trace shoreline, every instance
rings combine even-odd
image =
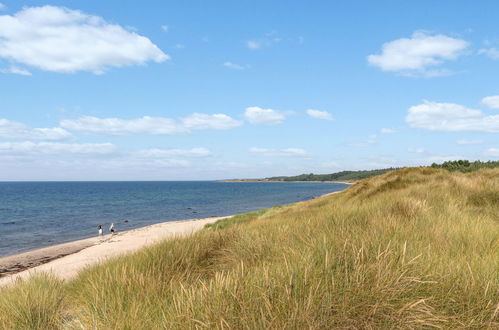
[[[228,218],[234,215],[220,217],[198,218],[162,222],[117,233],[113,235],[110,234],[77,240],[34,249],[6,256],[0,258],[0,286],[12,284],[19,279],[25,279],[36,273],[45,272],[51,273],[60,279],[67,280],[73,278],[85,267],[103,262],[112,257],[130,253],[158,242],[170,238],[189,235],[203,228],[206,224],[215,222],[221,219]],[[312,198],[311,200],[328,196],[339,193],[345,190],[331,192]],[[354,183],[344,183],[350,185]]]
[[[26,279],[34,274],[44,272],[51,273],[59,279],[67,280],[73,278],[85,267],[103,262],[110,258],[125,254],[128,254],[163,240],[176,237],[186,236],[202,229],[205,225],[231,216],[199,218],[165,222],[150,225],[117,233],[113,235],[109,234],[101,237],[88,238],[54,245],[36,249],[0,258],[0,286],[12,284],[19,279]]]

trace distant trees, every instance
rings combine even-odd
[[[438,168],[445,169],[449,171],[459,171],[465,173],[475,171],[482,168],[494,168],[499,167],[499,161],[486,161],[488,162],[477,161],[471,162],[467,160],[458,160],[454,161],[447,161],[441,164],[432,163],[431,168]]]
[[[311,173],[294,176],[283,176],[266,178],[265,180],[272,181],[352,181],[360,180],[383,174],[390,171],[400,169],[398,168],[385,168],[385,169],[354,171],[345,171],[329,174],[315,174]],[[457,160],[455,161],[447,161],[441,164],[433,163],[430,167],[444,169],[450,171],[459,171],[465,173],[475,171],[482,168],[494,168],[499,167],[499,161],[489,161],[483,162],[481,161]]]
[[[383,174],[389,171],[397,169],[398,168],[388,168],[384,169],[371,170],[355,171],[343,171],[335,173],[329,174],[314,174],[312,173],[286,177],[285,176],[266,178],[266,180],[275,181],[352,181],[359,180],[374,176]]]

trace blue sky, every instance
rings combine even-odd
[[[342,1],[169,1],[0,1],[0,180],[185,180],[262,177],[306,173],[329,173],[343,170],[422,165],[454,159],[499,160],[499,23],[497,16],[499,5],[496,1]]]

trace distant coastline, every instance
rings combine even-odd
[[[219,180],[218,182],[249,182],[270,183],[283,183],[289,182],[287,183],[296,182],[307,183],[311,182],[324,183],[335,183],[351,185],[355,183],[357,181],[351,180],[353,181],[297,181],[299,180],[293,181],[276,180],[264,179],[228,179],[226,180]]]
[[[357,181],[380,175],[381,175],[399,168],[386,168],[382,169],[349,171],[344,171],[327,174],[316,174],[312,173],[293,176],[277,176],[264,178],[248,179],[232,179],[220,180],[220,182],[313,182],[336,183],[352,184]]]

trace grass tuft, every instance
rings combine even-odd
[[[13,288],[5,288],[0,291],[0,329],[59,329],[64,320],[64,307],[65,296],[63,292],[63,283],[52,277],[43,274],[34,276],[28,281],[19,281]]]

